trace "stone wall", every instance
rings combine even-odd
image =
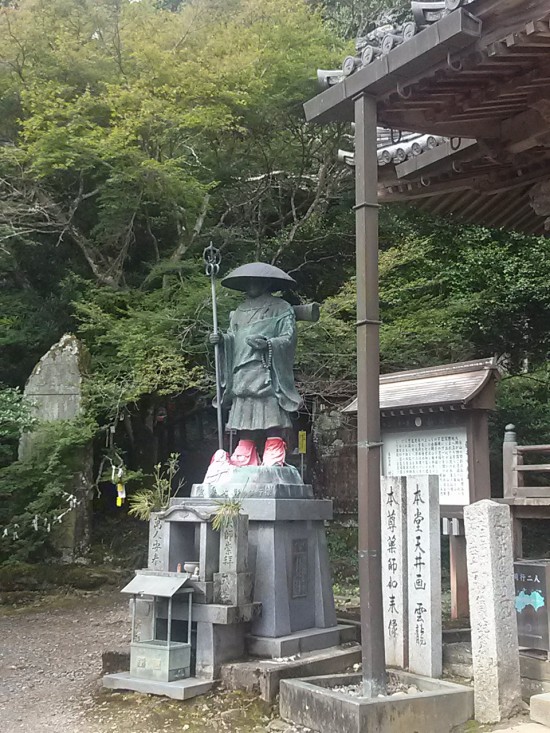
[[[314,449],[312,472],[314,490],[317,497],[334,500],[334,514],[355,514],[357,510],[357,465],[356,420],[355,416],[343,413],[337,409],[319,411],[314,419],[312,428]]]

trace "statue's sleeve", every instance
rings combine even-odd
[[[296,319],[293,311],[290,307],[279,320],[276,335],[268,339],[271,349],[271,366],[272,382],[280,407],[289,412],[294,412],[300,408],[301,400],[295,386],[293,369],[297,340]]]
[[[223,336],[222,353],[220,354],[221,376],[223,393],[222,402],[226,406],[231,404],[233,384],[234,360],[234,332],[232,327],[234,316],[234,311],[230,315],[230,325],[228,331]]]

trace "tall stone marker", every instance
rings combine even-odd
[[[406,491],[406,479],[402,477],[382,477],[381,518],[382,546],[382,575],[386,664],[390,667],[405,669],[408,663],[408,629],[407,582]]]
[[[407,553],[408,575],[409,639],[409,671],[434,678],[441,677],[442,671],[441,571],[440,530],[439,488],[437,475],[407,476]]]
[[[487,500],[482,500],[464,508],[464,515],[467,549],[467,557],[474,680],[475,718],[482,723],[496,723],[516,713],[521,707],[521,686],[516,613],[514,603],[515,595],[510,510],[508,506]]]
[[[61,420],[69,420],[78,416],[81,412],[83,363],[87,356],[82,345],[74,335],[66,334],[43,356],[35,367],[25,386],[24,395],[31,405],[33,416],[43,423]],[[67,482],[68,505],[61,511],[74,507],[64,515],[61,525],[53,529],[53,541],[64,562],[73,562],[84,555],[89,546],[91,522],[91,502],[93,494],[93,465],[92,446],[80,450],[79,468]],[[31,460],[41,437],[40,427],[35,431],[22,436],[19,447],[19,460]]]

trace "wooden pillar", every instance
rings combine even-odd
[[[354,102],[355,108],[356,249],[357,333],[358,507],[359,541],[359,569],[361,616],[363,693],[374,698],[386,691],[384,630],[381,569],[381,536],[380,515],[381,511],[380,478],[381,441],[379,395],[379,306],[378,283],[377,122],[376,99],[361,94]]]
[[[450,573],[451,595],[451,619],[456,620],[469,617],[468,583],[467,574],[466,540],[464,535],[458,535],[450,534],[449,538],[450,554]]]
[[[515,509],[512,505],[510,508],[511,512],[512,532],[513,554],[514,560],[523,558],[523,527],[522,520],[515,515]]]

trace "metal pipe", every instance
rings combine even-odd
[[[136,598],[135,593],[132,598],[132,606],[131,629],[131,642],[135,642],[135,627],[136,605]]]
[[[377,130],[377,111],[375,99],[362,94],[354,101],[355,112],[356,250],[357,298],[357,394],[359,566],[361,617],[363,691],[366,696],[374,697],[385,692],[386,685],[383,610],[382,599],[381,558],[380,451],[381,441],[379,397],[379,308],[378,275]]]
[[[221,260],[221,255],[219,249],[216,249],[211,242],[209,246],[203,251],[203,257],[205,264],[205,273],[210,277],[213,319],[213,334],[217,336],[219,332],[216,289],[216,275],[218,274]],[[221,372],[220,353],[219,344],[214,344],[215,373],[216,381],[216,402],[217,418],[218,440],[218,447],[223,450],[223,440],[224,436],[223,425],[222,402]]]
[[[171,634],[172,612],[172,597],[169,598],[168,607],[167,630],[167,646],[169,647],[170,646],[171,638]]]
[[[191,634],[192,614],[192,592],[187,595],[189,596],[188,607],[188,644],[191,645],[192,633]]]

